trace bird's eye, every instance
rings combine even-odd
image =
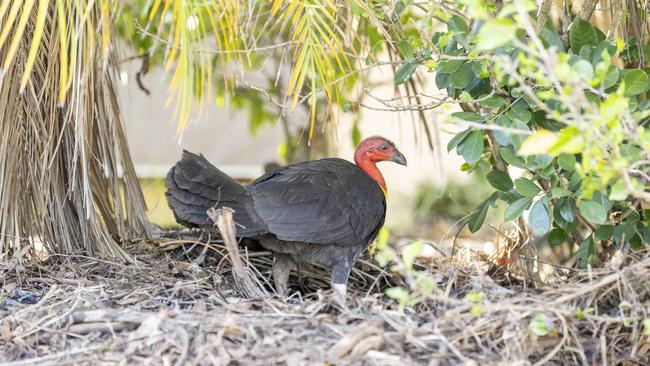
[[[384,151],[388,151],[388,149],[389,149],[387,145],[381,145],[380,148],[380,150],[386,152]]]

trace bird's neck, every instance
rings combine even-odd
[[[385,195],[387,195],[387,189],[385,181],[383,176],[380,171],[377,167],[374,161],[367,158],[361,153],[358,150],[355,154],[355,161],[356,165],[375,181],[380,187]]]

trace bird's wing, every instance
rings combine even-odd
[[[317,244],[360,245],[373,240],[384,221],[386,209],[384,194],[376,183],[355,165],[342,159],[322,159],[284,167],[274,173],[261,177],[249,186],[256,212],[262,219],[270,232],[282,240],[303,242]]]

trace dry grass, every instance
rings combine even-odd
[[[288,298],[244,299],[232,284],[233,276],[224,245],[201,237],[192,239],[186,232],[181,240],[176,233],[154,242],[134,244],[127,249],[138,261],[134,264],[117,263],[80,256],[51,256],[47,263],[10,261],[2,264],[3,285],[0,306],[0,361],[11,365],[44,364],[260,364],[442,364],[617,364],[642,365],[650,363],[650,341],[641,324],[650,314],[650,255],[646,253],[626,258],[621,268],[581,273],[562,283],[529,287],[530,283],[500,273],[488,278],[482,264],[446,259],[435,260],[426,264],[434,272],[438,288],[422,303],[407,308],[404,315],[397,310],[394,302],[383,295],[385,288],[401,281],[364,259],[351,276],[351,292],[347,308],[341,308],[329,299],[329,290],[316,290],[326,284],[326,275],[316,267],[303,268],[305,290]],[[245,264],[269,287],[271,260],[269,253],[240,249]],[[536,315],[542,313],[551,334],[537,337],[528,326]],[[482,315],[472,315],[473,302],[464,298],[469,292],[483,292]],[[576,316],[577,309],[592,308],[581,321]]]

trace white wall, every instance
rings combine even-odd
[[[170,107],[164,107],[168,96],[168,85],[163,71],[158,68],[143,78],[143,82],[152,94],[148,96],[139,89],[134,78],[139,65],[136,61],[128,66],[121,74],[121,81],[118,81],[122,113],[131,152],[139,176],[164,176],[169,168],[180,158],[183,149],[202,154],[210,161],[235,178],[247,178],[263,174],[263,164],[276,160],[277,146],[283,142],[281,126],[265,126],[260,128],[255,136],[250,135],[246,112],[233,112],[226,109],[217,108],[213,100],[206,110],[205,116],[192,120],[181,135],[177,134],[178,121],[173,117],[173,102]]]

